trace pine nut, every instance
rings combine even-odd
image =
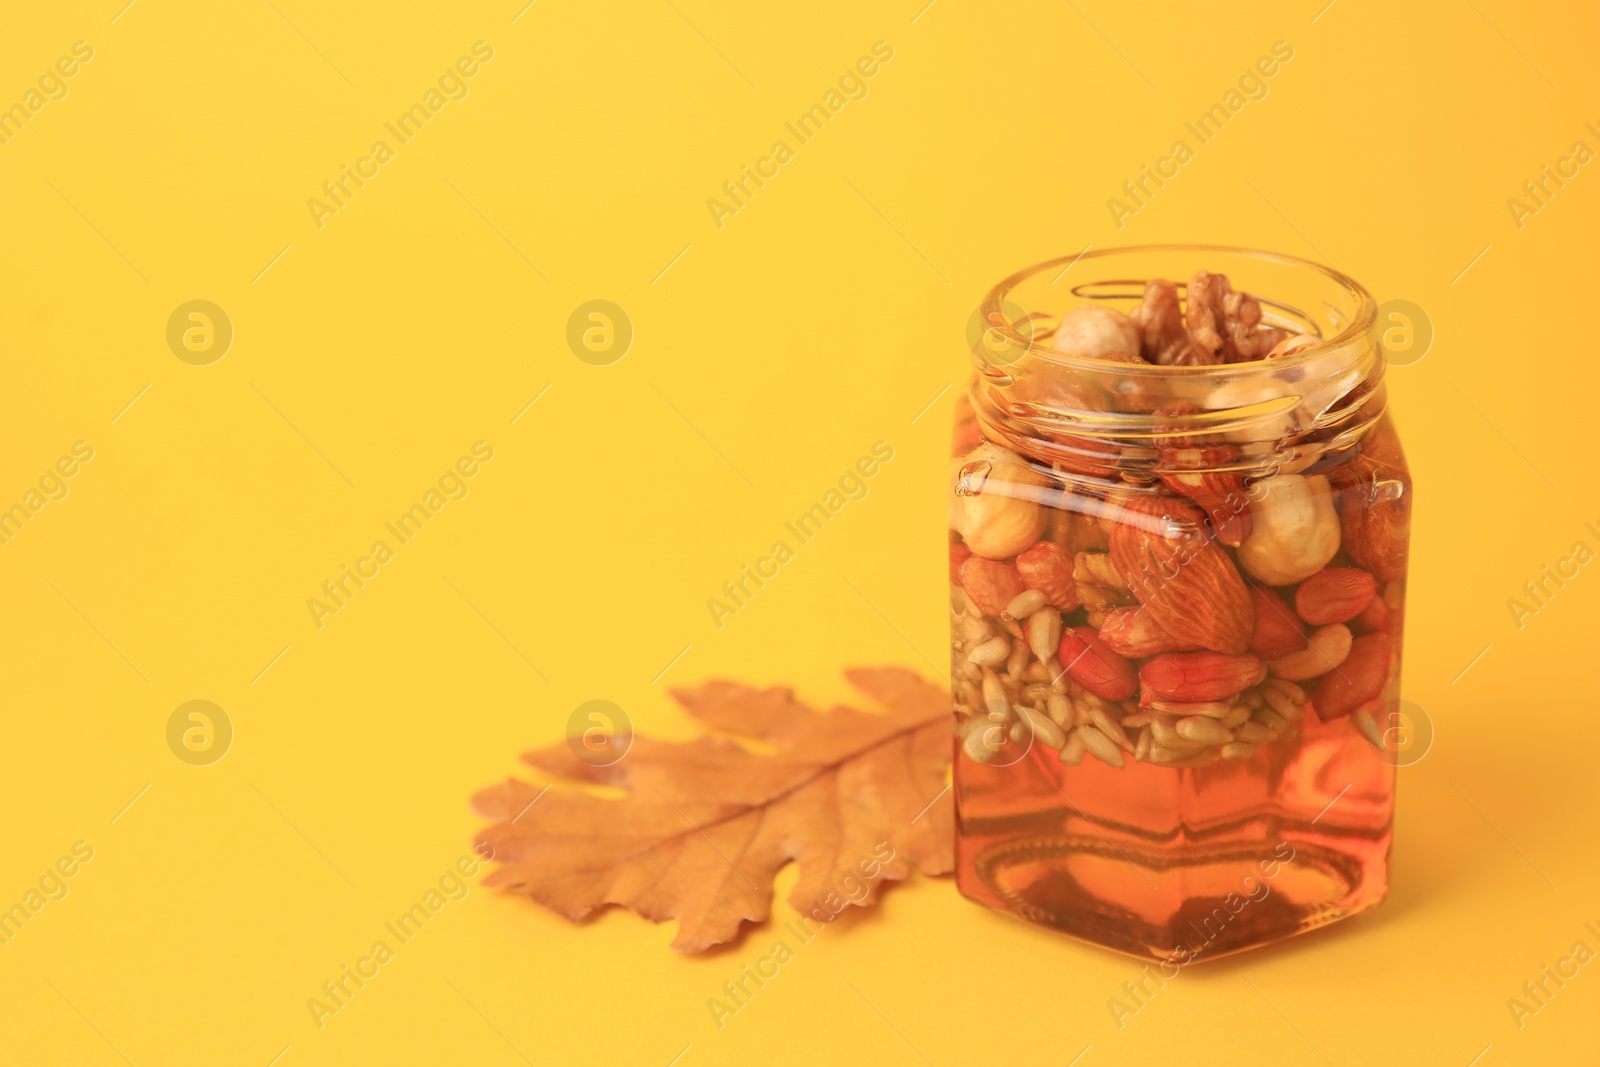
[[[1150,728],[1147,724],[1141,729],[1135,746],[1134,755],[1136,761],[1148,761],[1152,743],[1152,736]]]
[[[992,666],[1006,661],[1011,653],[1011,643],[1003,636],[995,636],[974,647],[968,655],[969,661],[983,666]]]
[[[1235,729],[1249,720],[1253,710],[1240,704],[1234,708],[1229,714],[1220,720],[1221,725],[1231,730]]]
[[[1153,720],[1153,714],[1144,712],[1138,712],[1125,715],[1121,721],[1125,729],[1131,729],[1145,727]]]
[[[1242,760],[1250,758],[1257,750],[1257,745],[1238,741],[1234,741],[1221,746],[1221,754],[1223,758],[1235,760]]]
[[[1074,766],[1081,763],[1086,751],[1083,741],[1075,730],[1068,737],[1059,754],[1058,758],[1061,763]]]
[[[1015,707],[1023,723],[1029,727],[1037,739],[1051,749],[1059,749],[1066,743],[1066,735],[1062,728],[1045,716],[1019,705]]]
[[[1020,719],[1011,725],[1008,735],[1011,742],[1018,745],[1025,745],[1030,737],[1029,731],[1026,723]]]
[[[1225,744],[1233,740],[1232,734],[1216,720],[1203,716],[1193,716],[1177,720],[1176,729],[1180,736],[1189,740],[1209,744]]]
[[[1121,768],[1125,763],[1121,749],[1107,737],[1092,726],[1082,726],[1074,733],[1081,738],[1085,749],[1097,758],[1111,766]]]
[[[1004,614],[1012,619],[1024,619],[1032,615],[1045,605],[1045,596],[1041,591],[1029,589],[1019,594],[1008,603],[1004,610]]]
[[[1028,683],[1043,684],[1049,681],[1050,676],[1042,664],[1037,662],[1029,665],[1023,672],[1023,680]]]

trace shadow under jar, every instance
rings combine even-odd
[[[1384,744],[1396,722],[1411,484],[1386,404],[1372,297],[1340,273],[1293,257],[1201,245],[1115,249],[1039,264],[1000,283],[978,311],[970,389],[958,407],[949,490],[958,883],[965,896],[1025,919],[1128,954],[1178,963],[1225,956],[1373,908],[1387,895],[1396,759]],[[1215,304],[1224,359],[1274,346],[1273,357],[1207,365],[1157,365],[1108,353],[1133,321],[1133,351],[1192,343],[1187,304]],[[1218,273],[1260,301],[1261,321],[1230,336],[1223,292],[1196,270]],[[1174,278],[1164,309],[1147,282]]]

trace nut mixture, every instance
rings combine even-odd
[[[1322,723],[1345,718],[1381,749],[1382,696],[1397,679],[1410,496],[1397,438],[1385,418],[1351,455],[1314,473],[1277,471],[1259,478],[1217,469],[1229,458],[1230,441],[1164,450],[1158,492],[1120,492],[1103,484],[1091,491],[959,426],[950,495],[954,728],[965,756],[981,763],[1012,763],[1036,741],[1073,766],[1088,756],[1118,768],[1134,761],[1180,768],[1249,758],[1265,745],[1294,737],[1309,708]],[[1279,358],[1317,340],[1262,324],[1261,304],[1219,275],[1201,271],[1188,283],[1184,308],[1172,282],[1153,280],[1131,316],[1103,306],[1077,307],[1062,317],[1052,345],[1072,355],[1162,365],[1200,365]],[[1224,397],[1204,406],[1212,411],[1250,400]]]

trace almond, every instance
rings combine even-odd
[[[1371,574],[1358,568],[1348,567],[1329,567],[1303,581],[1294,595],[1296,611],[1307,624],[1317,626],[1348,622],[1362,613],[1375,597],[1377,590],[1377,583]]]
[[[966,559],[972,555],[971,550],[965,544],[958,542],[952,542],[949,547],[949,565],[950,579],[953,584],[961,584],[960,568]]]
[[[1163,654],[1147,662],[1139,672],[1142,705],[1157,699],[1191,702],[1219,701],[1234,696],[1262,681],[1266,675],[1266,668],[1256,656],[1248,654],[1229,655],[1208,651]]]
[[[1250,531],[1250,513],[1245,493],[1244,474],[1237,471],[1218,470],[1214,467],[1237,459],[1237,449],[1221,446],[1162,448],[1160,455],[1160,467],[1165,468],[1159,476],[1171,490],[1193,501],[1205,511],[1217,540],[1232,547],[1238,547]]]
[[[1384,582],[1400,580],[1406,573],[1412,500],[1411,483],[1401,445],[1387,414],[1363,443],[1361,452],[1330,473],[1330,480],[1338,492],[1343,549],[1352,560]]]
[[[1029,587],[1043,593],[1051,605],[1062,610],[1070,610],[1079,606],[1073,575],[1073,553],[1052,541],[1041,541],[1016,557],[1016,568],[1023,582]]]
[[[1253,585],[1250,589],[1254,605],[1254,626],[1249,650],[1264,660],[1273,660],[1306,649],[1307,643],[1301,623],[1287,603],[1275,592],[1265,586]]]
[[[959,581],[969,599],[985,615],[998,618],[1014,597],[1024,591],[1025,587],[1015,565],[1009,562],[995,561],[975,555],[966,559],[960,566]]]
[[[1110,535],[1110,560],[1154,622],[1182,645],[1237,655],[1249,647],[1254,611],[1248,589],[1229,555],[1209,537],[1201,514],[1193,505],[1168,497],[1128,501]]]
[[[1354,619],[1354,624],[1363,634],[1375,631],[1391,631],[1394,614],[1383,597],[1375,596],[1363,611]]]
[[[1315,688],[1312,703],[1320,720],[1326,722],[1349,715],[1353,710],[1378,696],[1388,679],[1393,653],[1393,641],[1386,632],[1374,632],[1355,639],[1348,654],[1338,668],[1326,674]]]
[[[957,424],[954,430],[952,445],[952,450],[955,455],[962,455],[972,450],[982,443],[981,431],[975,419],[970,418]]]
[[[1187,650],[1185,646],[1159,627],[1144,609],[1134,607],[1116,608],[1107,613],[1098,635],[1107,646],[1120,655],[1131,658],[1142,658],[1164,652]]]
[[[1106,700],[1121,701],[1132,697],[1138,687],[1133,665],[1107,647],[1091,627],[1068,627],[1063,633],[1057,659],[1071,678],[1090,692]]]

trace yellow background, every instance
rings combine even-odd
[[[1594,645],[1598,578],[1585,570],[1519,631],[1505,604],[1598,521],[1593,324],[1600,179],[1592,162],[1519,230],[1505,202],[1600,123],[1593,8],[1506,2],[979,5],[966,0],[754,5],[705,0],[368,5],[69,0],[10,9],[0,41],[0,103],[20,98],[79,39],[96,54],[0,153],[8,251],[0,268],[0,501],[9,507],[80,439],[95,455],[0,554],[5,690],[0,903],[10,904],[79,839],[96,855],[0,954],[0,1059],[9,1064],[528,1063],[708,1064],[1243,1063],[1590,1063],[1600,968],[1592,963],[1519,1032],[1505,1003],[1600,920]],[[1139,969],[1128,960],[1028,928],[961,900],[949,880],[917,880],[819,937],[719,1031],[705,1001],[771,947],[775,927],[705,959],[668,952],[672,931],[614,911],[581,928],[475,884],[319,1031],[304,1005],[470,847],[469,794],[517,770],[517,752],[558,739],[579,702],[608,698],[658,736],[693,733],[665,690],[715,676],[794,685],[814,703],[844,698],[843,665],[891,662],[944,671],[943,472],[965,320],[987,286],[1014,269],[1085,246],[1201,239],[1321,258],[1432,317],[1433,351],[1389,380],[1418,487],[1405,691],[1435,722],[1436,749],[1402,776],[1391,899],[1375,913],[1262,952],[1188,970],[1119,1031],[1105,1005]],[[896,458],[748,607],[716,629],[704,603],[881,438]],[[480,438],[496,455],[422,534],[319,631],[305,604]],[[1104,203],[1281,39],[1296,52],[1253,101],[1119,232]],[[469,86],[320,230],[305,205],[479,39],[496,50]],[[705,204],[880,39],[895,57],[745,208],[717,229]],[[595,297],[625,307],[637,333],[627,357],[605,368],[579,362],[563,339],[570,311]],[[214,300],[234,322],[232,350],[210,367],[181,363],[164,341],[168,315],[189,299]],[[192,698],[225,708],[236,736],[220,763],[185,766],[165,744],[168,715]]]

